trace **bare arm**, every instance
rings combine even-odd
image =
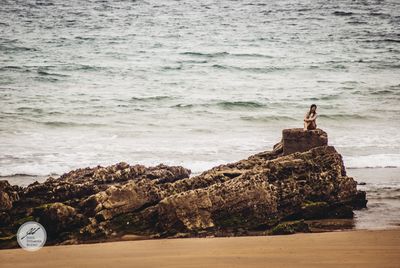
[[[306,122],[310,122],[311,120],[312,119],[307,119],[308,113],[306,113],[304,117],[304,121]]]
[[[313,114],[315,115],[308,120],[311,121],[312,121],[316,119],[317,118],[317,114]]]

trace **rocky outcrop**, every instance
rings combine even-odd
[[[9,181],[0,181],[0,212],[2,211],[6,211],[12,208],[15,201],[19,200],[19,195],[18,193],[20,189],[18,186],[12,186],[7,182]]]
[[[22,222],[29,220],[37,220],[48,230],[49,236],[48,244],[67,244],[119,239],[128,235],[135,235],[147,238],[170,237],[216,236],[262,234],[278,234],[314,230],[316,225],[309,226],[307,221],[330,218],[353,218],[353,210],[366,206],[365,192],[358,191],[356,181],[347,175],[341,155],[331,146],[327,145],[327,135],[323,130],[300,131],[296,129],[283,130],[282,141],[275,145],[272,151],[265,151],[236,162],[217,166],[196,176],[190,176],[190,170],[176,166],[167,166],[162,164],[152,167],[122,163],[110,166],[79,169],[67,173],[56,179],[50,177],[43,183],[35,183],[23,188],[12,186],[3,181],[0,185],[1,210],[0,225],[0,247],[15,247],[15,233]]]
[[[328,144],[328,140],[327,133],[321,129],[309,130],[305,131],[301,128],[295,128],[291,129],[284,129],[282,133],[282,139],[283,155],[287,155],[296,152],[304,152],[316,147],[320,146],[324,146]]]

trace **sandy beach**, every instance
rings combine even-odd
[[[368,230],[290,235],[284,236],[245,237],[185,239],[173,239],[117,242],[93,244],[44,247],[36,252],[28,252],[21,249],[5,250],[0,251],[1,268],[34,267],[165,267],[322,267],[399,267],[400,259],[400,229],[374,231]]]

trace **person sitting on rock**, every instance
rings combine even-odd
[[[314,104],[312,104],[309,111],[305,114],[304,123],[304,131],[316,129],[317,125],[316,126],[316,121],[317,115],[316,110],[317,106]]]

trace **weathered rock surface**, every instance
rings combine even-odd
[[[304,152],[309,150],[314,147],[323,146],[328,144],[328,140],[327,133],[320,129],[311,130],[305,131],[301,128],[294,128],[292,129],[284,129],[282,133],[283,154],[286,155],[296,152]]]
[[[18,200],[19,200],[19,195],[18,193],[20,189],[18,186],[12,186],[7,182],[9,181],[0,181],[0,212],[2,211],[6,211],[12,208],[14,202]]]
[[[304,132],[300,129],[283,130],[282,141],[275,145],[272,151],[265,151],[236,162],[217,166],[197,176],[190,177],[190,170],[177,166],[167,166],[162,164],[152,167],[122,163],[110,166],[79,169],[64,174],[56,179],[50,177],[43,183],[34,183],[24,188],[12,186],[7,181],[0,181],[0,247],[16,247],[15,232],[24,221],[33,220],[39,221],[49,233],[48,244],[69,244],[117,239],[130,236],[152,238],[165,237],[216,236],[250,234],[279,234],[310,230],[306,221],[330,218],[352,218],[353,210],[366,206],[365,192],[357,191],[357,183],[352,177],[348,177],[341,156],[333,146],[327,146],[327,134],[319,129]],[[313,223],[311,230],[319,224]]]

